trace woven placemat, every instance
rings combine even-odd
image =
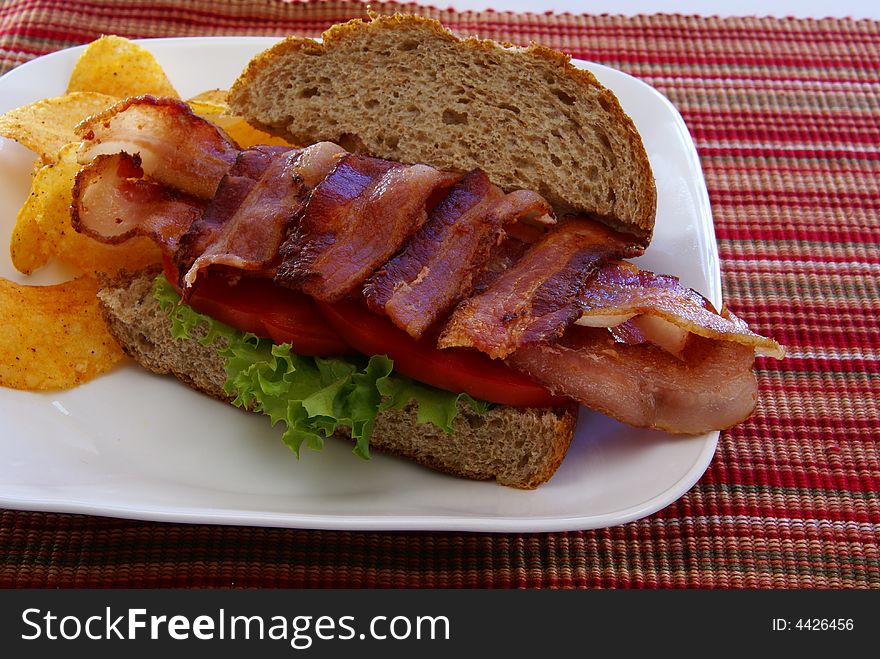
[[[714,461],[697,486],[682,499],[648,519],[605,530],[547,534],[503,534],[334,532],[162,524],[81,516],[7,511],[0,514],[0,586],[411,587],[723,587],[880,588],[880,463],[878,459],[880,334],[878,330],[880,255],[880,24],[870,21],[706,18],[665,15],[632,17],[466,13],[374,3],[384,11],[402,9],[437,17],[457,31],[523,44],[531,40],[625,70],[656,86],[678,106],[695,137],[710,192],[720,250],[726,301],[758,331],[774,336],[791,350],[785,361],[757,360],[761,391],[759,406],[750,420],[723,434]],[[0,72],[39,55],[109,33],[135,37],[236,34],[317,36],[330,24],[366,13],[363,5],[350,2],[317,3],[144,0],[137,2],[30,0],[0,5]]]

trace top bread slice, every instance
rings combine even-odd
[[[539,192],[560,212],[586,213],[649,243],[657,204],[654,180],[641,137],[611,91],[601,85],[591,73],[574,67],[566,55],[534,44],[524,49],[475,38],[459,39],[435,20],[412,16],[379,16],[368,22],[356,20],[328,29],[321,43],[305,38],[288,38],[254,58],[229,91],[230,109],[264,128],[304,145],[327,139],[353,150],[392,160],[424,163],[443,169],[469,170],[480,167],[503,189],[530,189]]]
[[[371,448],[408,458],[437,470],[475,480],[494,479],[500,484],[523,489],[532,489],[545,482],[554,474],[566,454],[573,435],[579,409],[573,404],[552,408],[519,408],[497,406],[481,415],[462,402],[453,424],[453,432],[448,434],[432,424],[417,423],[417,410],[411,405],[402,410],[385,410],[377,416],[371,440]],[[204,337],[204,328],[196,328],[191,339],[172,338],[170,321],[152,294],[152,284],[159,270],[149,269],[135,274],[124,273],[114,281],[106,281],[98,294],[105,320],[111,333],[126,353],[147,369],[160,374],[172,374],[192,388],[227,402],[233,399],[224,389],[226,378],[224,363],[217,346],[204,346],[198,339]]]

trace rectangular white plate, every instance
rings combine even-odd
[[[250,415],[197,394],[170,378],[156,377],[130,364],[71,391],[33,393],[0,388],[0,506],[19,509],[86,513],[155,520],[339,529],[409,529],[527,532],[600,528],[634,520],[657,511],[683,495],[704,472],[714,452],[719,433],[683,438],[625,426],[583,409],[571,451],[552,480],[532,493],[446,476],[396,458],[376,454],[368,463],[352,455],[348,444],[331,440],[322,452],[305,451],[300,462],[285,447],[264,416]],[[661,94],[639,80],[600,65],[578,62],[614,91],[640,130],[657,179],[658,209],[654,241],[639,265],[676,276],[720,305],[720,276],[709,201],[695,148],[681,116]],[[155,54],[184,99],[210,88],[227,88],[249,59],[276,40],[269,38],[222,38],[151,39],[141,42]],[[63,92],[80,47],[33,60],[0,78],[0,112]],[[0,138],[0,244],[7,245],[16,212],[27,195],[32,154],[14,143]],[[0,276],[33,284],[47,284],[65,275],[53,267],[28,279],[14,270],[4,247]]]

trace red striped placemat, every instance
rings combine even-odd
[[[458,31],[524,44],[531,40],[628,71],[657,87],[679,107],[695,138],[710,191],[720,249],[726,301],[759,332],[770,334],[790,348],[786,361],[757,361],[762,396],[754,416],[722,436],[717,454],[704,478],[685,497],[649,519],[601,531],[542,534],[405,533],[337,532],[163,524],[68,515],[7,511],[0,513],[0,587],[112,586],[247,587],[265,586],[414,587],[722,587],[880,588],[880,409],[880,336],[878,330],[880,255],[880,24],[871,21],[705,18],[665,15],[636,17],[459,13],[401,5],[381,5],[383,12],[399,8],[436,17]],[[29,0],[0,5],[0,72],[45,53],[110,33],[134,37],[236,34],[320,34],[329,24],[364,14],[364,6],[353,2],[298,3],[143,0],[138,2]]]

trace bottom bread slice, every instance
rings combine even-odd
[[[414,404],[402,410],[381,411],[377,417],[370,444],[371,448],[405,457],[437,470],[476,480],[496,479],[499,484],[530,490],[547,481],[558,468],[570,445],[577,416],[576,405],[548,408],[518,408],[499,406],[479,415],[462,402],[451,433],[447,433],[433,425],[417,423]],[[172,374],[191,387],[224,401],[232,399],[223,389],[226,378],[223,361],[215,347],[202,345],[197,339],[173,339],[170,330],[170,323],[151,292],[156,271],[142,271],[107,283],[98,294],[109,329],[127,354],[149,370],[161,374]]]

